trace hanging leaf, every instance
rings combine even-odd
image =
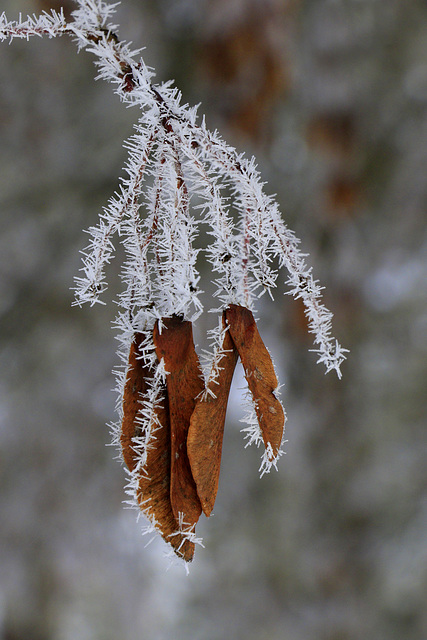
[[[142,340],[142,334],[136,334],[130,348],[129,365],[124,392],[122,429],[120,438],[124,460],[130,471],[137,475],[135,482],[137,486],[136,495],[137,501],[141,509],[166,541],[171,545],[176,554],[188,562],[193,558],[195,545],[183,535],[173,514],[170,497],[170,477],[171,455],[169,411],[166,387],[163,400],[157,404],[149,425],[150,435],[145,447],[145,463],[136,469],[140,456],[135,438],[143,435],[137,419],[148,388],[148,382],[153,376],[153,370],[145,365],[139,351],[139,345]]]
[[[157,528],[166,542],[170,543],[176,554],[188,562],[193,560],[195,544],[184,535],[173,513],[170,496],[171,441],[170,435],[169,409],[166,388],[163,404],[158,407],[155,418],[158,426],[154,432],[153,439],[148,443],[146,463],[140,475],[137,494],[139,503],[151,522],[155,522]]]
[[[195,525],[202,511],[191,469],[187,453],[187,437],[191,416],[194,410],[197,396],[204,391],[204,383],[193,341],[191,321],[184,321],[179,315],[168,318],[162,318],[160,331],[159,322],[155,324],[153,336],[157,356],[159,360],[163,359],[165,369],[167,373],[166,380],[169,403],[169,411],[171,435],[171,457],[170,490],[172,509],[177,521],[182,520],[190,528]]]
[[[133,440],[137,434],[138,429],[136,418],[141,408],[142,397],[147,393],[147,381],[152,375],[150,369],[144,365],[143,361],[138,356],[138,346],[142,339],[142,334],[136,333],[130,348],[127,377],[124,389],[123,400],[123,415],[120,436],[120,442],[124,461],[129,470],[133,471],[136,463],[135,459],[136,455],[133,445]]]
[[[278,455],[283,436],[285,417],[283,408],[275,393],[278,383],[271,357],[262,340],[257,328],[255,320],[251,311],[244,307],[231,304],[225,312],[230,334],[241,359],[249,389],[254,402],[256,414],[266,450],[272,452],[270,457],[274,458]]]
[[[187,450],[193,476],[196,483],[198,495],[205,515],[209,517],[213,508],[218,489],[223,436],[228,398],[234,371],[238,358],[238,354],[225,324],[225,314],[223,314],[223,339],[222,344],[216,355],[213,365],[216,369],[208,381],[207,390],[197,402],[191,418],[187,441]]]

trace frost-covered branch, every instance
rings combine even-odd
[[[8,21],[4,11],[0,16],[0,42],[9,39],[11,41],[17,38],[29,40],[30,37],[35,36],[41,37],[46,36],[50,38],[59,36],[65,33],[71,33],[64,17],[62,8],[59,12],[52,10],[50,14],[46,12],[39,16],[28,16],[24,20],[21,13],[18,20],[12,21]]]
[[[123,102],[138,106],[144,111],[137,126],[137,133],[128,144],[129,157],[126,169],[130,177],[122,181],[120,192],[113,197],[105,210],[98,227],[90,229],[92,240],[84,256],[84,277],[77,281],[77,301],[94,304],[105,290],[104,267],[112,258],[114,233],[120,232],[124,217],[137,207],[143,192],[142,184],[147,163],[154,147],[164,137],[174,163],[183,162],[194,185],[194,193],[204,200],[202,220],[191,222],[192,232],[183,236],[181,227],[175,225],[175,242],[171,235],[170,219],[160,242],[163,260],[175,264],[174,246],[197,234],[197,226],[203,221],[211,225],[214,242],[205,250],[215,272],[224,274],[216,283],[222,304],[237,303],[252,307],[254,299],[266,291],[272,296],[278,273],[270,266],[276,257],[289,273],[290,293],[303,301],[309,321],[309,330],[315,334],[316,349],[327,370],[335,369],[339,375],[345,352],[330,335],[331,315],[320,302],[321,289],[314,280],[298,248],[299,241],[283,222],[276,201],[265,193],[254,159],[248,160],[225,143],[218,134],[209,132],[204,122],[196,123],[196,109],[181,104],[181,94],[169,82],[156,86],[152,82],[154,74],[145,65],[138,51],[131,51],[128,45],[119,41],[115,25],[109,23],[116,6],[97,0],[78,0],[79,8],[73,12],[73,21],[66,23],[62,11],[9,22],[3,12],[0,19],[0,38],[28,38],[33,35],[47,35],[51,37],[65,33],[72,35],[80,48],[85,48],[97,57],[98,76],[116,85],[115,91]],[[182,269],[183,282],[177,282],[177,266],[173,270],[162,269],[160,289],[166,292],[169,278],[172,312],[182,312],[177,307],[176,287],[184,295],[189,288],[193,290],[199,278],[194,269]],[[160,211],[168,218],[176,183],[173,169],[162,166],[165,177]],[[221,196],[221,183],[230,187],[233,198],[232,206],[240,212],[241,224],[239,229],[233,230],[227,204]],[[189,258],[194,267],[195,257],[188,247],[184,250],[180,247],[182,261]],[[200,310],[200,302],[190,295],[189,304]],[[167,300],[163,299],[162,313],[167,312]],[[183,189],[186,182],[181,177]]]
[[[110,22],[116,6],[100,0],[77,0],[78,6],[67,23],[62,11],[8,21],[4,12],[0,16],[0,41],[18,38],[71,36],[79,49],[84,49],[96,56],[97,77],[110,82],[122,102],[141,111],[133,136],[125,143],[128,153],[124,178],[103,211],[98,225],[89,228],[90,243],[83,253],[82,275],[76,278],[76,304],[99,302],[107,287],[104,269],[114,256],[116,235],[127,252],[121,274],[124,289],[119,296],[120,311],[116,319],[122,367],[117,373],[119,423],[113,426],[113,440],[120,445],[130,475],[129,488],[133,502],[146,514],[151,523],[186,561],[193,557],[195,538],[194,526],[202,510],[209,516],[216,493],[227,399],[237,358],[241,358],[251,396],[251,409],[246,434],[249,443],[264,444],[260,474],[274,468],[282,453],[285,413],[278,397],[278,382],[270,356],[259,335],[252,312],[259,297],[266,293],[273,297],[279,269],[286,268],[289,293],[304,303],[309,330],[314,336],[315,349],[327,372],[333,369],[341,377],[340,367],[346,352],[331,335],[331,314],[321,301],[321,289],[299,248],[299,241],[283,222],[276,199],[266,193],[254,159],[246,159],[197,118],[197,109],[181,103],[181,95],[171,82],[154,84],[154,72],[147,68],[138,51],[118,39],[117,26]],[[192,324],[203,311],[198,266],[202,258],[210,265],[216,298],[209,310],[219,313],[218,327],[213,333],[212,347],[204,377],[192,341]],[[212,240],[205,248],[196,248],[195,242],[203,225]]]

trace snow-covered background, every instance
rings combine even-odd
[[[1,640],[128,640],[241,639],[298,640],[424,640],[427,636],[427,468],[425,463],[427,410],[427,8],[423,0],[203,0],[124,0],[117,14],[121,37],[147,47],[145,58],[162,81],[174,77],[188,103],[202,102],[210,128],[218,127],[228,142],[256,156],[271,193],[277,193],[284,219],[300,238],[325,289],[325,304],[335,312],[334,333],[351,352],[340,381],[316,365],[300,306],[279,291],[274,304],[263,299],[258,311],[260,329],[284,384],[282,399],[288,412],[286,456],[280,460],[279,471],[258,479],[260,451],[244,449],[239,421],[242,380],[237,377],[230,403],[219,492],[213,517],[197,525],[207,548],[198,550],[188,579],[181,566],[168,569],[160,539],[147,546],[133,512],[122,508],[124,475],[110,447],[107,423],[115,418],[112,368],[116,365],[112,307],[71,308],[73,279],[80,267],[79,251],[88,241],[82,229],[96,223],[99,211],[116,188],[126,154],[121,142],[131,134],[137,112],[124,109],[107,84],[95,83],[92,59],[66,38],[2,44],[0,48],[0,631]],[[46,0],[2,0],[9,17],[60,5]],[[212,319],[199,319],[199,346]],[[117,297],[114,262],[110,269],[111,297]]]

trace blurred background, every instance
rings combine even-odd
[[[237,375],[230,403],[219,492],[213,517],[197,525],[206,549],[198,549],[188,578],[180,565],[169,567],[159,538],[147,546],[134,512],[123,508],[125,476],[109,443],[108,423],[115,419],[112,369],[117,363],[113,328],[115,304],[81,309],[71,306],[73,281],[88,237],[81,231],[92,225],[115,188],[126,156],[121,142],[131,134],[138,112],[123,108],[109,86],[94,80],[93,59],[65,38],[0,45],[0,636],[2,640],[187,640],[283,640],[425,640],[427,636],[427,471],[426,461],[427,383],[427,4],[418,0],[123,0],[115,18],[122,38],[147,47],[145,61],[156,69],[158,81],[174,77],[189,104],[202,102],[210,128],[218,128],[229,143],[257,158],[269,193],[276,193],[286,222],[296,231],[323,286],[325,303],[334,313],[334,334],[350,352],[341,381],[315,364],[301,306],[279,291],[274,305],[263,300],[258,309],[262,336],[273,354],[283,386],[282,398],[288,414],[286,454],[278,470],[259,480],[260,451],[242,447],[241,373]],[[61,6],[53,0],[2,0],[9,17]],[[120,286],[114,261],[106,300],[114,300]]]

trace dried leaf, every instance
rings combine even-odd
[[[158,529],[162,536],[172,547],[177,555],[188,562],[193,559],[195,546],[193,542],[187,539],[180,531],[178,523],[173,513],[170,496],[171,441],[170,435],[169,409],[166,388],[163,404],[156,409],[156,422],[162,426],[155,429],[153,440],[149,444],[146,464],[139,478],[138,491],[138,500],[143,510],[152,522],[156,523]]]
[[[155,431],[148,447],[146,463],[139,473],[137,499],[142,511],[146,514],[150,521],[156,523],[156,528],[162,536],[172,547],[177,554],[188,562],[192,560],[194,553],[194,543],[185,538],[180,532],[178,524],[173,513],[170,498],[170,465],[171,457],[169,411],[167,399],[167,393],[165,388],[163,404],[157,407],[150,427]],[[132,440],[138,433],[138,426],[136,422],[137,413],[141,406],[141,400],[147,389],[147,380],[152,377],[152,371],[144,365],[142,359],[138,357],[139,353],[138,347],[142,338],[141,334],[136,334],[130,348],[129,367],[125,387],[123,401],[123,417],[121,435],[120,439],[125,463],[131,472],[135,469],[137,461],[137,455],[134,449]]]
[[[153,337],[157,356],[160,361],[163,357],[165,369],[168,373],[166,380],[169,403],[169,411],[171,434],[171,455],[170,492],[172,509],[177,521],[183,518],[186,525],[191,529],[198,520],[202,510],[192,473],[187,453],[187,437],[191,416],[194,410],[197,396],[204,390],[204,385],[197,355],[194,347],[191,322],[185,321],[176,315],[170,318],[162,318],[162,329],[160,333],[158,322],[154,328]]]
[[[285,419],[283,408],[274,393],[278,386],[278,382],[270,356],[260,336],[252,312],[246,308],[236,305],[229,305],[226,311],[226,318],[231,336],[241,359],[248,385],[254,401],[258,421],[266,450],[271,446],[273,457],[277,456],[282,441]]]
[[[123,398],[123,416],[121,428],[120,442],[124,461],[129,470],[132,471],[135,466],[135,452],[133,448],[132,440],[137,434],[137,424],[135,420],[139,410],[141,409],[141,401],[143,396],[147,390],[147,379],[152,376],[149,368],[145,366],[142,360],[138,358],[138,346],[142,339],[142,334],[136,334],[130,348],[129,363]]]
[[[209,517],[213,508],[218,488],[224,427],[228,398],[234,371],[237,361],[238,355],[228,330],[224,334],[221,350],[224,354],[218,364],[220,368],[219,376],[209,382],[207,392],[198,400],[191,418],[187,441],[187,450],[193,476],[196,483],[198,495],[205,515]],[[225,315],[223,315],[223,324],[225,329]]]

